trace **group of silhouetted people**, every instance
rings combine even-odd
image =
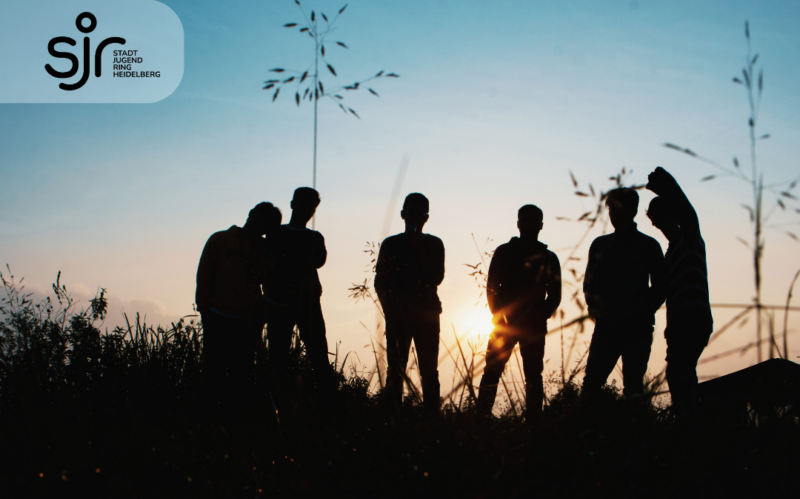
[[[705,248],[695,211],[674,178],[660,166],[648,176],[647,188],[657,194],[650,204],[646,215],[670,242],[665,258],[658,241],[637,231],[638,192],[627,187],[611,190],[605,198],[614,232],[595,239],[590,248],[584,283],[585,300],[594,325],[581,397],[589,403],[596,397],[621,356],[625,397],[645,395],[644,379],[652,345],[656,311],[667,302],[667,377],[677,418],[689,418],[699,409],[696,366],[712,332]],[[306,227],[320,203],[318,191],[305,187],[295,190],[290,223],[281,226],[282,212],[270,203],[261,203],[252,209],[245,225],[213,234],[205,245],[198,270],[196,304],[204,326],[204,372],[213,391],[234,392],[246,382],[265,323],[267,327],[271,385],[281,401],[288,385],[288,357],[295,324],[314,368],[319,399],[335,406],[337,386],[329,359],[324,317],[319,303],[322,290],[317,270],[327,262],[323,235]],[[515,346],[519,343],[526,385],[527,420],[532,423],[541,419],[544,390],[542,375],[548,319],[554,316],[561,303],[561,265],[557,256],[538,240],[543,226],[543,211],[532,203],[519,208],[517,222],[519,236],[496,248],[488,271],[487,298],[495,326],[488,342],[485,367],[478,394],[478,412],[490,416],[501,377]],[[441,304],[437,290],[444,278],[444,246],[440,238],[421,232],[429,217],[429,200],[419,192],[407,195],[401,213],[405,226],[404,232],[384,239],[376,263],[375,288],[386,320],[386,351],[388,367],[384,399],[391,411],[401,407],[411,344],[415,344],[426,414],[438,415],[440,400],[438,364]]]
[[[282,213],[271,203],[261,203],[251,210],[243,228],[235,226],[212,235],[206,244],[201,257],[197,277],[196,306],[201,315],[204,333],[203,359],[205,375],[215,400],[237,393],[248,383],[247,376],[255,358],[256,348],[262,338],[263,328],[267,324],[271,384],[279,401],[283,400],[289,382],[287,366],[293,332],[296,325],[315,373],[318,393],[322,401],[334,403],[336,387],[332,368],[328,360],[328,348],[324,320],[320,304],[322,290],[317,270],[325,264],[327,253],[323,237],[319,232],[306,228],[320,202],[318,191],[310,188],[298,188],[291,202],[292,214],[288,224],[281,225]]]
[[[658,241],[638,231],[634,218],[638,210],[638,193],[633,189],[619,188],[609,192],[606,201],[614,232],[595,239],[591,246],[584,281],[584,293],[590,316],[594,319],[595,325],[588,356],[582,392],[584,400],[596,397],[621,356],[624,396],[644,395],[644,379],[651,350],[656,312],[666,300],[667,306],[667,322],[665,333],[668,348],[666,376],[676,417],[684,419],[694,416],[699,410],[698,381],[696,371],[698,360],[710,338],[713,326],[709,295],[705,245],[699,230],[699,221],[693,207],[673,177],[659,166],[649,175],[646,187],[657,195],[649,205],[647,216],[670,242],[665,258]]]

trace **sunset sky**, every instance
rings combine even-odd
[[[800,29],[800,3],[791,1],[541,1],[351,0],[332,38],[347,43],[349,50],[330,46],[327,53],[339,76],[326,75],[325,85],[347,84],[387,69],[402,77],[374,82],[379,99],[364,91],[348,93],[346,102],[362,119],[344,115],[331,101],[320,101],[317,187],[323,197],[316,222],[329,250],[328,264],[320,270],[329,343],[341,341],[340,352],[354,351],[368,368],[372,363],[367,328],[375,332],[375,306],[348,299],[348,287],[369,277],[365,242],[378,242],[399,168],[406,157],[409,166],[400,192],[423,192],[432,202],[427,232],[440,236],[446,247],[446,277],[439,291],[443,301],[442,334],[449,345],[455,332],[470,337],[488,333],[488,316],[467,266],[480,260],[471,235],[489,251],[516,234],[516,209],[530,202],[543,208],[546,222],[540,238],[563,258],[581,235],[582,226],[555,217],[577,218],[591,203],[574,196],[569,173],[599,190],[610,188],[608,177],[627,167],[631,184],[641,184],[658,164],[675,175],[698,211],[708,251],[712,303],[747,303],[753,298],[751,254],[735,237],[751,238],[747,212],[739,206],[752,198],[747,184],[728,177],[700,183],[714,168],[662,146],[665,141],[680,144],[728,166],[736,155],[749,172],[748,109],[744,88],[731,82],[745,62],[744,20],[750,20],[753,47],[764,70],[764,91],[758,131],[772,136],[758,145],[758,160],[768,184],[800,177]],[[107,326],[120,323],[121,311],[147,313],[148,321],[166,323],[192,312],[197,263],[205,241],[213,232],[244,223],[249,209],[262,200],[277,203],[288,222],[292,190],[311,183],[313,107],[260,90],[272,67],[303,69],[313,60],[313,41],[281,25],[301,19],[293,0],[163,1],[177,13],[185,31],[185,68],[182,82],[171,96],[155,104],[0,105],[0,259],[34,291],[46,292],[58,273],[76,297],[87,298],[99,287],[107,288],[113,303]],[[800,246],[781,231],[799,227],[767,231],[764,284],[765,303],[783,305],[792,276],[800,267]],[[756,362],[754,352],[702,365],[700,375],[724,374]],[[728,333],[706,351],[709,356],[753,341],[752,323]],[[650,372],[659,372],[664,363],[664,312],[660,313]],[[638,228],[667,245],[643,214],[652,194],[643,190]],[[332,14],[346,1],[306,0],[304,7]],[[548,337],[548,370],[560,364],[560,341]],[[390,235],[403,229],[398,204],[393,214]],[[790,336],[792,360],[800,356],[800,335]],[[774,223],[797,222],[800,215],[777,213]],[[721,326],[735,311],[715,310],[716,323]],[[790,318],[790,333],[800,329],[800,313]],[[585,258],[588,242],[576,256]],[[589,342],[591,327],[579,342]]]

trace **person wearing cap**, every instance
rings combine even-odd
[[[488,341],[485,369],[480,383],[478,409],[484,417],[490,415],[494,404],[501,376],[515,346],[520,344],[526,387],[527,422],[533,423],[541,419],[544,394],[542,374],[544,363],[545,338],[547,333],[547,320],[554,315],[560,305],[562,292],[561,267],[557,256],[537,239],[543,226],[543,214],[541,209],[533,205],[525,205],[519,209],[517,225],[520,235],[501,245],[494,252],[489,269],[487,285],[487,299],[495,327]]]
[[[620,358],[622,358],[623,392],[625,396],[643,395],[644,391],[644,380],[651,351],[656,312],[664,302],[663,286],[664,258],[660,245],[655,239],[638,231],[634,218],[638,211],[639,195],[634,189],[621,187],[610,191],[606,198],[610,221],[616,231],[596,238],[590,247],[583,288],[589,313],[595,324],[588,355],[582,391],[583,400],[590,400],[598,394]]]
[[[400,215],[405,224],[405,232],[387,238],[382,242],[376,266],[375,286],[386,320],[386,348],[388,364],[386,391],[390,406],[394,411],[402,405],[403,383],[407,379],[406,371],[412,339],[415,344],[422,386],[424,407],[427,414],[438,414],[440,391],[438,361],[441,303],[436,289],[444,279],[444,246],[440,238],[421,232],[429,217],[429,200],[419,192],[407,195]]]
[[[319,192],[309,187],[302,187],[295,190],[291,204],[292,212],[289,224],[281,225],[268,243],[268,251],[272,269],[270,296],[280,305],[271,307],[267,330],[268,344],[272,377],[280,392],[287,386],[288,358],[294,329],[296,325],[315,373],[318,392],[324,403],[332,403],[335,390],[333,371],[329,361],[325,323],[320,302],[322,291],[318,270],[326,263],[327,255],[324,238],[320,232],[306,228],[320,204]]]
[[[246,384],[248,371],[253,365],[256,348],[263,331],[265,305],[261,285],[264,281],[266,271],[264,258],[266,243],[264,236],[273,232],[280,224],[282,216],[281,211],[270,203],[262,202],[252,209],[243,228],[233,225],[227,230],[214,233],[206,243],[199,262],[196,280],[196,307],[201,316],[203,327],[203,372],[217,398],[226,386],[235,392]]]
[[[697,213],[675,179],[660,166],[648,176],[647,188],[658,195],[650,203],[647,214],[653,225],[661,231],[669,242],[665,258],[665,279],[667,323],[664,335],[667,343],[667,358],[666,377],[669,387],[674,412],[677,419],[688,419],[697,415],[700,405],[698,391],[697,364],[713,330],[713,318],[710,305],[706,250],[700,230]]]

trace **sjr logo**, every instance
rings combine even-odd
[[[66,43],[72,46],[76,46],[76,41],[69,37],[59,36],[50,40],[48,44],[48,51],[51,56],[70,60],[72,64],[71,69],[65,72],[56,71],[49,64],[45,65],[46,71],[53,77],[62,79],[69,78],[77,74],[80,64],[78,57],[72,53],[57,51],[55,47],[60,43]],[[83,58],[84,62],[82,78],[74,84],[60,83],[59,88],[66,91],[76,90],[84,86],[89,79],[90,71],[90,39],[87,35],[83,40]],[[95,77],[101,77],[101,59],[104,48],[113,43],[124,45],[127,41],[120,37],[111,37],[102,41],[97,47],[95,54]],[[91,12],[83,12],[76,18],[76,25],[78,30],[85,34],[91,33],[97,27],[97,19]],[[83,26],[83,21],[89,19],[89,26]]]

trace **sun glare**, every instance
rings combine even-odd
[[[485,338],[490,334],[493,328],[491,311],[487,307],[481,306],[475,306],[464,310],[459,316],[455,325],[458,332],[459,336],[466,335],[475,338],[479,336]]]

